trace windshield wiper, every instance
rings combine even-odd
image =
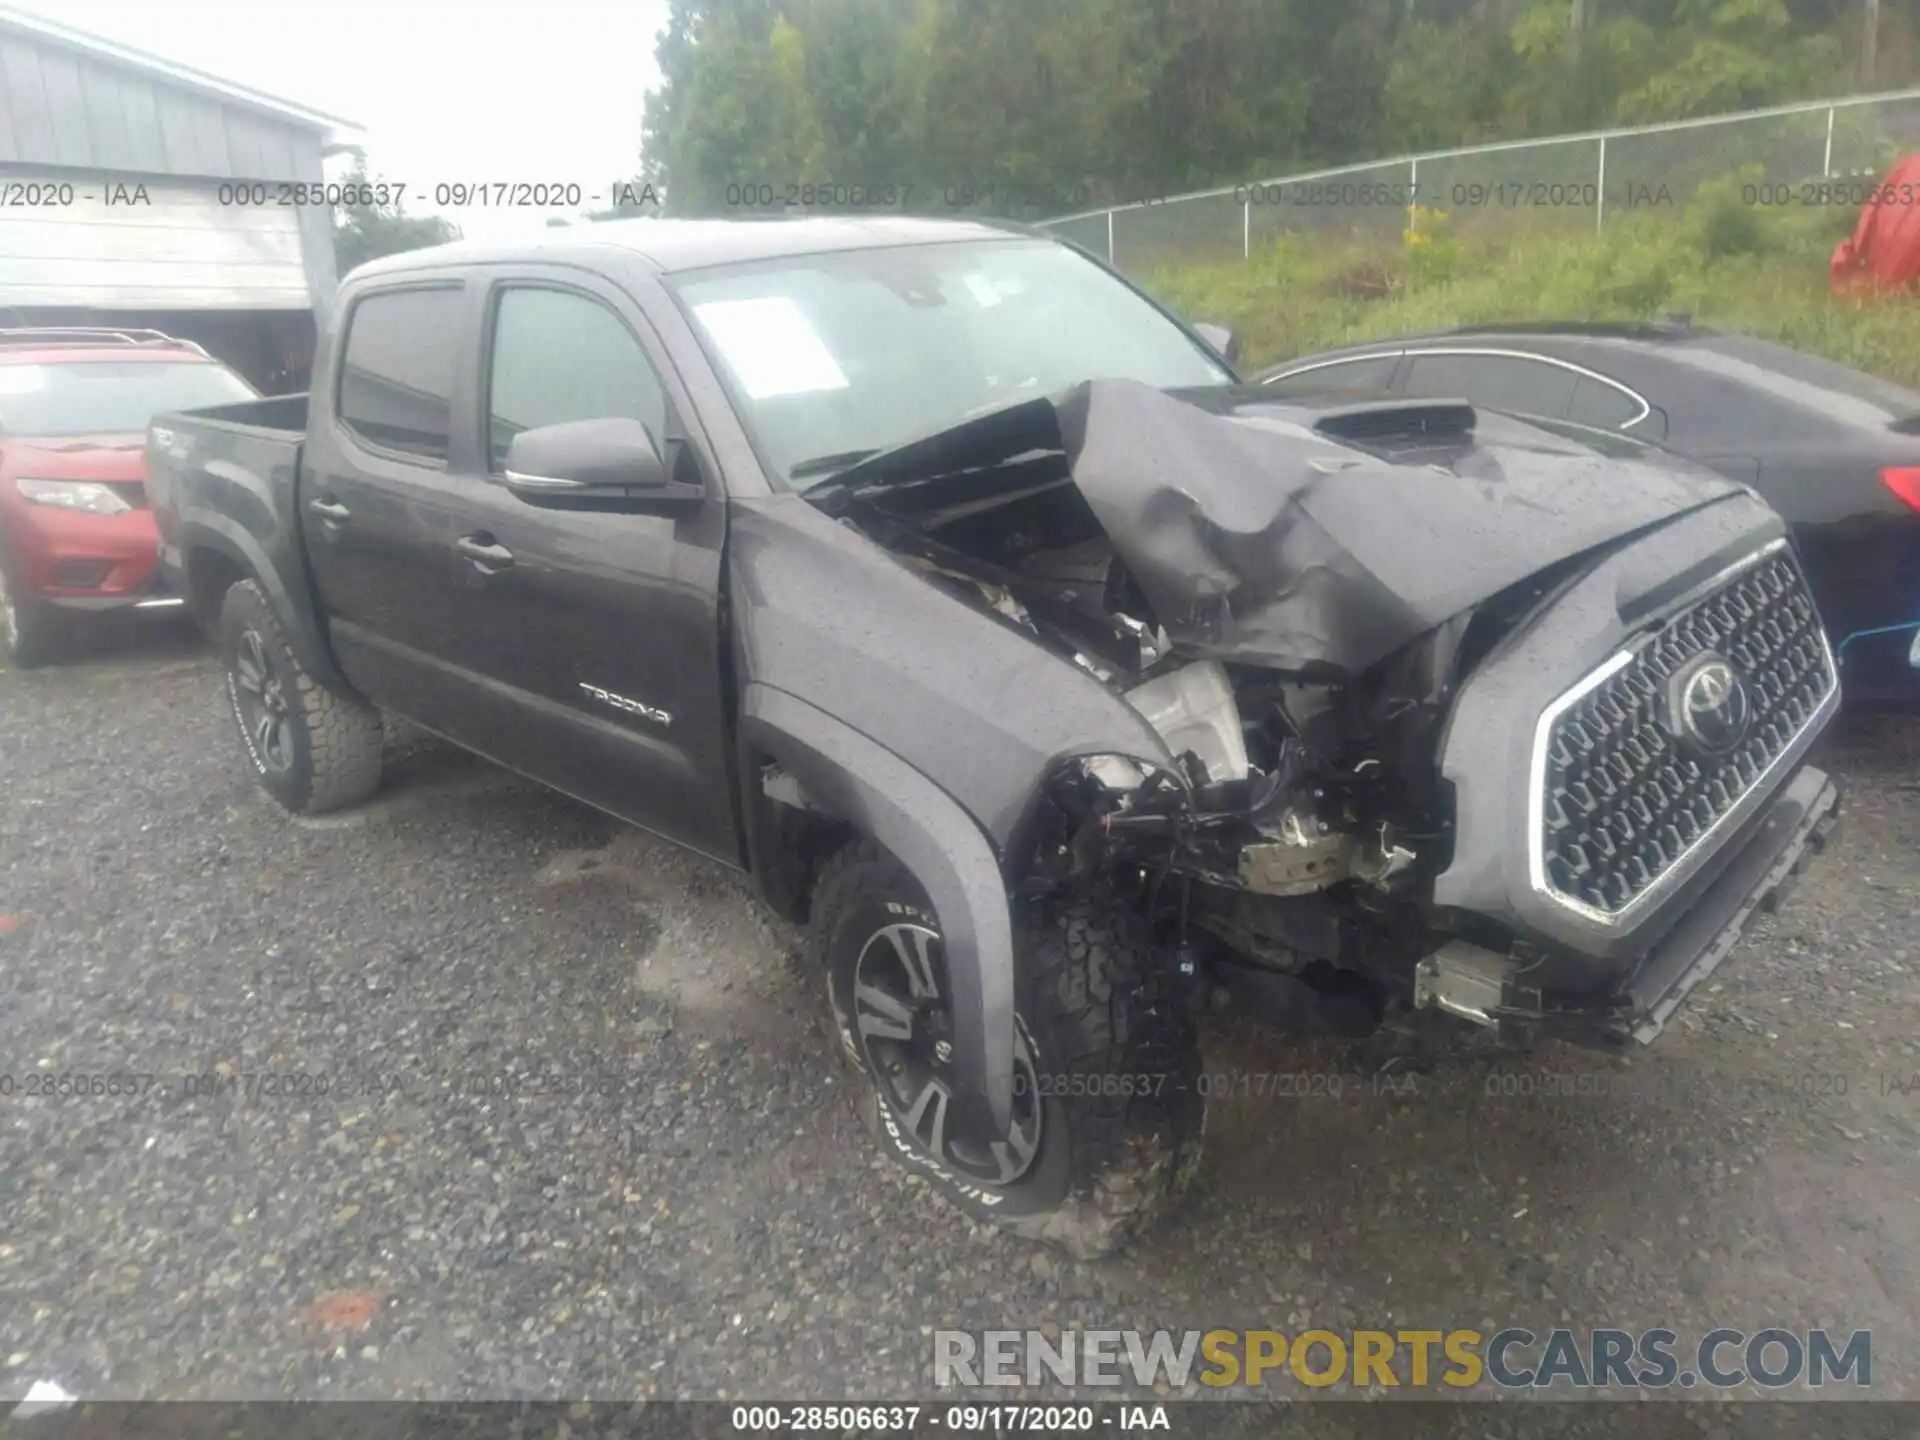
[[[847,451],[816,457],[799,462],[790,468],[788,479],[799,480],[847,469],[879,453],[877,447]]]

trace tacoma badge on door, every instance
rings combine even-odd
[[[579,688],[597,700],[614,708],[650,720],[664,727],[671,726],[672,718],[668,712],[611,692],[585,682],[580,682]]]

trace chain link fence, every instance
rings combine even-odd
[[[1704,183],[1745,173],[1744,198],[1765,206],[1846,204],[1853,196],[1833,190],[1835,180],[1862,192],[1900,155],[1920,150],[1920,90],[1794,105],[1706,119],[1437,152],[1278,178],[1061,217],[1041,223],[1133,274],[1145,273],[1165,264],[1247,257],[1264,243],[1288,233],[1335,233],[1362,240],[1393,241],[1409,226],[1415,205],[1465,221],[1480,215],[1517,214],[1600,230],[1623,214],[1649,210],[1678,212]]]

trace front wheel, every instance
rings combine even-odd
[[[1169,1207],[1197,1165],[1205,1116],[1198,1085],[1199,1053],[1189,1018],[1164,985],[1164,968],[1144,925],[1129,910],[1082,899],[1033,909],[1017,934],[1013,1115],[1007,1135],[970,1134],[956,1107],[950,994],[938,922],[904,868],[874,847],[857,844],[831,861],[815,895],[810,947],[825,972],[835,1042],[856,1080],[855,1107],[885,1150],[967,1213],[1086,1259],[1114,1252]]]
[[[382,730],[378,711],[361,699],[324,688],[299,664],[263,591],[253,580],[234,585],[226,594],[220,614],[218,636],[229,703],[248,759],[264,790],[293,813],[318,814],[367,799],[379,785],[382,759]]]

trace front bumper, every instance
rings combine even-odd
[[[155,572],[146,589],[129,594],[95,595],[90,594],[58,595],[45,601],[50,608],[68,614],[86,615],[129,611],[142,613],[184,611],[187,600],[171,588],[164,575]]]
[[[140,508],[114,515],[94,515],[47,506],[23,505],[8,512],[8,537],[25,593],[62,609],[86,611],[125,608],[172,596],[156,593],[158,537],[151,509]]]
[[[1618,1037],[1651,1044],[1692,991],[1714,973],[1738,941],[1756,911],[1774,908],[1784,899],[1810,859],[1824,849],[1839,821],[1839,791],[1825,772],[1809,766],[1802,769],[1761,815],[1720,873],[1694,899],[1684,916],[1665,934],[1631,976],[1621,995],[1627,1002],[1612,1025]]]
[[[1516,1044],[1549,1035],[1575,1043],[1613,1049],[1632,1043],[1651,1044],[1695,988],[1712,976],[1743,935],[1755,912],[1777,908],[1812,857],[1824,850],[1838,822],[1839,789],[1823,771],[1806,765],[1771,797],[1764,808],[1717,853],[1686,895],[1675,902],[1682,912],[1618,984],[1580,995],[1540,987],[1541,980],[1566,969],[1551,957],[1522,958],[1454,939],[1425,959],[1415,972],[1414,1007],[1437,1009],[1510,1034]]]

